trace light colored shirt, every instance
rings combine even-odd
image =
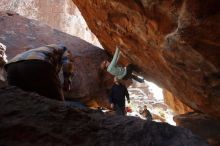
[[[67,48],[61,45],[52,44],[50,45],[49,45],[26,51],[15,56],[15,57],[8,61],[8,62],[6,65],[20,61],[29,60],[42,60],[48,62],[52,65],[58,70],[60,70],[62,64],[68,63],[69,61],[68,57],[69,53],[68,54]]]
[[[113,75],[119,79],[122,79],[127,73],[127,71],[125,67],[118,66],[117,63],[120,57],[120,52],[119,48],[116,47],[116,51],[115,52],[112,60],[110,64],[107,69],[108,72]]]

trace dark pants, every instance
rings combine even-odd
[[[120,106],[116,104],[114,105],[114,109],[117,115],[125,115],[126,114],[125,111],[125,106]]]
[[[134,69],[134,65],[130,64],[126,67],[127,74],[126,72],[126,74],[123,78],[124,80],[129,79],[133,78],[132,77],[132,73]]]
[[[14,63],[8,64],[6,67],[7,74],[7,78],[9,85],[12,85],[17,86],[24,90],[29,91],[37,92],[38,94],[54,99],[61,99],[61,95],[62,90],[60,81],[58,76],[53,67],[50,63],[44,61],[38,60],[29,60],[25,61],[22,61]]]
[[[138,82],[143,83],[144,81],[144,79],[142,79],[137,76],[131,73],[134,71],[138,71],[137,66],[136,68],[133,64],[129,64],[126,68],[127,72],[125,76],[122,78],[125,80],[129,79],[133,79],[137,81]]]

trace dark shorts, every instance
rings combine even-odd
[[[129,64],[126,68],[127,73],[126,74],[123,78],[125,80],[133,78],[132,77],[132,73],[134,69],[134,66],[131,64]]]
[[[28,60],[26,61],[21,61],[14,63],[8,64],[6,67],[7,76],[8,84],[11,85],[17,86],[23,90],[36,92],[41,95],[54,99],[61,99],[61,92],[62,90],[60,81],[58,75],[57,75],[55,70],[51,64],[47,62],[39,60]]]
[[[125,80],[132,79],[138,82],[143,83],[144,81],[144,79],[139,77],[136,75],[132,74],[134,70],[135,71],[137,72],[137,71],[141,69],[138,69],[135,65],[131,64],[129,64],[126,68],[127,72],[126,75],[121,79]]]

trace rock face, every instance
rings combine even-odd
[[[1,0],[0,3],[0,11],[4,11],[8,10],[13,11],[20,14],[21,15],[30,19],[34,19],[43,22],[52,27],[61,31],[72,35],[77,36],[97,46],[101,46],[98,40],[95,35],[91,32],[82,16],[78,9],[75,5],[71,0],[9,0],[11,1],[5,0]]]
[[[190,112],[194,111],[189,107],[183,103],[176,97],[172,95],[169,91],[165,90],[163,92],[164,98],[164,102],[177,114],[184,114]]]
[[[215,146],[219,146],[220,144],[220,122],[217,120],[207,115],[199,113],[197,113],[193,112],[195,113],[190,113],[179,115],[174,117],[174,119],[177,125],[182,127],[190,129],[192,132],[202,137],[208,141],[211,145]]]
[[[103,113],[98,112],[87,109],[82,110],[72,107],[65,107],[62,102],[57,101],[36,95],[37,94],[24,92],[14,87],[8,87],[4,89],[0,89],[0,100],[1,98],[0,107],[1,107],[0,114],[1,119],[0,122],[0,145],[9,146],[15,145],[17,146],[22,145],[22,146],[26,145],[37,146],[41,145],[48,146],[64,146],[68,145],[81,146],[116,146],[121,145],[132,146],[136,145],[141,146],[151,145],[156,146],[187,146],[185,145],[194,146],[209,146],[206,142],[186,129],[169,125],[165,123],[159,123],[143,120],[133,117],[128,117],[104,115]]]
[[[7,61],[7,57],[5,53],[6,49],[6,46],[4,44],[0,43],[0,87],[4,86],[5,84],[5,80],[4,73],[5,73],[3,68],[5,64]]]
[[[113,77],[106,73],[100,72],[99,68],[101,61],[107,58],[106,54],[103,50],[88,43],[78,38],[53,29],[48,26],[37,21],[28,19],[13,13],[5,13],[1,12],[0,15],[0,41],[7,46],[6,54],[9,60],[17,54],[22,52],[28,49],[50,44],[62,43],[73,53],[74,61],[75,76],[72,82],[71,92],[68,92],[66,96],[71,99],[75,99],[78,98],[82,100],[87,103],[94,99],[102,105],[107,105],[107,96],[106,91],[112,85]]]
[[[219,8],[220,4],[219,0],[202,1],[198,0],[168,0],[164,1],[158,0],[145,0],[135,1],[131,0],[125,1],[88,0],[84,1],[80,0],[73,0],[81,12],[91,30],[99,39],[104,48],[109,52],[113,54],[116,45],[119,45],[125,57],[121,62],[124,64],[129,63],[135,64],[142,68],[142,73],[147,80],[151,80],[171,92],[174,96],[178,97],[181,101],[193,109],[203,112],[216,117],[220,118],[220,66],[220,62],[219,58],[220,52],[220,10]]]

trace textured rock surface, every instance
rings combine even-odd
[[[192,132],[206,139],[211,145],[216,146],[220,146],[220,122],[207,115],[199,113],[186,113],[188,114],[179,115],[174,117],[174,119],[177,125],[182,127],[190,129]]]
[[[203,1],[197,0],[168,0],[164,1],[158,0],[142,0],[136,1],[132,0],[124,1],[114,0],[110,1],[104,0],[73,0],[78,7],[93,33],[98,37],[100,42],[108,52],[113,53],[116,45],[120,45],[123,53],[125,57],[122,63],[134,63],[143,69],[143,73],[146,79],[152,80],[169,91],[187,105],[192,108],[220,118],[220,75],[219,71],[220,67],[220,62],[219,58],[220,52],[220,8],[220,0]]]
[[[0,13],[0,41],[7,46],[6,54],[7,54],[9,60],[17,54],[28,49],[29,48],[33,48],[49,44],[56,43],[62,43],[70,49],[73,54],[75,74],[72,84],[71,92],[68,93],[68,97],[73,98],[79,98],[85,102],[88,102],[92,99],[98,99],[96,100],[103,103],[101,104],[107,103],[106,95],[106,91],[112,85],[113,77],[106,73],[100,75],[99,66],[102,60],[108,57],[105,52],[101,49],[90,44],[78,38],[53,29],[48,26],[38,22],[38,21],[28,19],[13,13]]]
[[[9,146],[15,145],[18,146],[22,146],[26,145],[37,146],[41,145],[48,146],[80,145],[83,146],[117,146],[121,145],[134,146],[134,145],[143,146],[149,145],[158,146],[208,146],[206,142],[193,134],[187,129],[172,126],[165,123],[161,123],[151,122],[133,117],[128,117],[104,115],[104,114],[90,110],[81,110],[71,107],[64,107],[63,103],[45,98],[32,93],[25,92],[13,87],[4,89],[0,89],[0,100],[1,98],[0,107],[1,107],[0,114],[0,145]]]
[[[165,103],[177,114],[184,114],[190,112],[194,111],[189,107],[183,103],[176,97],[172,95],[169,91],[165,90],[163,90],[164,100]]]
[[[71,0],[1,0],[0,3],[0,11],[4,11],[8,10],[13,11],[20,14],[21,15],[30,19],[34,19],[43,22],[52,27],[59,30],[72,35],[77,36],[89,42],[98,46],[100,46],[100,44],[98,40],[95,35],[91,32],[82,16],[78,9],[75,5]]]
[[[4,74],[4,69],[3,68],[5,64],[7,61],[7,57],[5,53],[6,51],[6,46],[0,42],[0,87],[3,86],[4,86],[5,79]]]

